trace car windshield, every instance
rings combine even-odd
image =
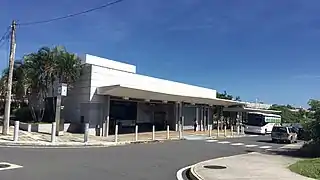
[[[286,127],[273,127],[272,131],[275,132],[287,133],[287,131]]]

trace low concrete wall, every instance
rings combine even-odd
[[[38,132],[47,133],[51,133],[52,124],[38,124],[24,123],[20,122],[19,129],[22,130],[32,132]],[[68,131],[69,127],[70,127],[70,123],[65,123],[64,126],[64,131]]]

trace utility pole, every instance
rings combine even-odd
[[[3,128],[2,131],[3,135],[7,135],[9,133],[10,117],[11,102],[12,86],[13,70],[15,55],[16,46],[15,39],[16,27],[16,23],[13,19],[11,27],[10,53],[9,62],[9,72],[7,84],[6,95],[5,111],[4,116]]]

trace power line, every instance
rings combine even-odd
[[[1,37],[0,39],[0,43],[7,38],[8,38],[10,27],[8,27],[6,31]],[[0,45],[0,46],[1,47],[3,44]]]
[[[2,48],[2,46],[9,42],[9,36],[8,34],[4,40],[3,38],[3,43],[0,43],[0,48]]]
[[[59,17],[45,20],[37,21],[22,23],[18,23],[17,25],[21,26],[25,26],[39,24],[48,23],[50,22],[64,19],[69,18],[80,15],[84,14],[97,10],[102,9],[115,4],[119,3],[124,0],[115,0],[115,1],[107,3],[107,4],[102,5],[98,7],[93,8],[83,11],[77,13],[71,14],[64,16]]]

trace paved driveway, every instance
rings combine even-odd
[[[162,143],[150,144],[140,144],[103,148],[62,149],[47,149],[25,148],[0,148],[0,161],[21,165],[24,167],[17,169],[0,171],[1,175],[1,179],[7,180],[55,180],[59,179],[78,180],[110,179],[115,180],[147,180],[151,179],[156,180],[164,180],[176,179],[176,171],[183,167],[205,160],[213,158],[245,153],[250,149],[257,150],[262,150],[240,146],[235,146],[226,144],[205,142],[205,140],[197,140],[187,141],[174,141]],[[258,136],[260,137],[253,137],[241,138],[226,140],[232,142],[244,142],[247,144],[259,143],[262,145],[270,145],[271,143],[267,142],[268,137]],[[282,145],[272,144],[275,148]]]

